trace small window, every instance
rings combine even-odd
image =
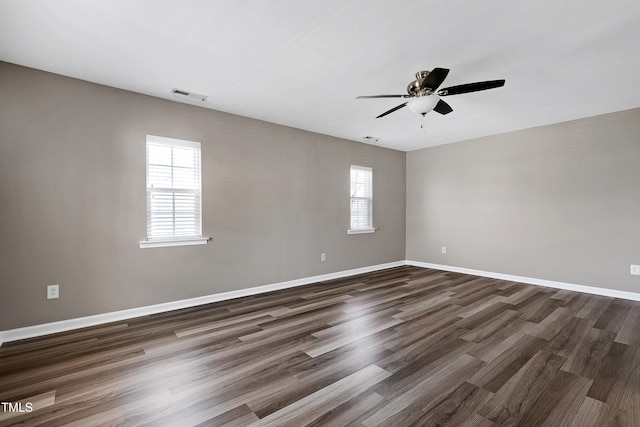
[[[147,241],[140,242],[140,247],[173,246],[206,243],[207,239],[202,237],[201,224],[201,151],[199,142],[195,142],[147,135],[146,146],[146,197]]]
[[[375,231],[373,224],[373,202],[372,179],[372,168],[352,165],[350,171],[350,225],[349,234],[370,233]]]

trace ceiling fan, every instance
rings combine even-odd
[[[470,83],[453,86],[437,90],[449,73],[449,69],[443,68],[435,68],[431,71],[420,71],[416,73],[416,80],[410,83],[407,88],[408,94],[396,95],[384,95],[358,96],[357,99],[370,98],[410,98],[410,100],[399,105],[375,117],[380,118],[385,116],[406,106],[416,113],[424,116],[432,110],[444,115],[453,111],[450,105],[439,98],[443,96],[456,95],[466,93],[496,88],[504,86],[505,79]]]

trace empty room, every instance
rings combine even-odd
[[[195,0],[0,0],[0,426],[575,426],[640,426],[640,84],[640,3],[629,0],[596,1],[476,2],[424,0],[391,1]]]

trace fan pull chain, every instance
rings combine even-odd
[[[422,129],[423,133],[427,134],[426,133],[426,131],[424,127],[424,123],[426,115],[427,114],[422,114],[422,116],[420,128]]]

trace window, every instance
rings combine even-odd
[[[351,234],[368,233],[374,232],[372,213],[373,213],[372,196],[373,196],[372,187],[372,168],[352,165],[350,169],[350,228],[347,233]]]
[[[206,243],[208,239],[202,237],[201,224],[201,188],[200,143],[162,137],[147,135],[146,146],[146,197],[147,241],[140,242],[140,247],[148,247],[202,244]]]

